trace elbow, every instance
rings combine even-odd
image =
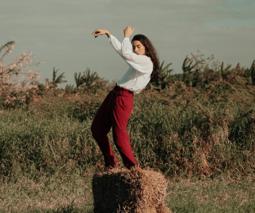
[[[124,50],[123,49],[122,47],[121,52],[123,56],[127,56],[127,52]]]
[[[122,49],[121,52],[123,57],[128,60],[131,60],[131,56],[130,52],[127,51]]]

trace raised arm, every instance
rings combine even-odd
[[[153,68],[153,64],[151,60],[148,56],[144,55],[139,55],[133,52],[133,48],[129,37],[125,37],[121,45],[121,50],[122,56],[128,64],[138,71],[144,73],[148,73],[152,72]]]
[[[130,36],[133,34],[134,30],[134,28],[130,26],[128,26],[123,29],[124,38],[121,45],[121,52],[123,57],[130,66],[131,66],[138,71],[144,73],[151,73],[153,69],[153,64],[151,60],[148,56],[144,55],[139,55],[134,52],[132,44],[130,40]]]
[[[121,44],[119,40],[114,36],[112,34],[109,36],[109,40],[114,49],[115,49],[120,56],[122,56],[121,48]]]
[[[114,36],[112,34],[109,30],[105,29],[97,28],[99,29],[96,29],[93,33],[92,31],[92,36],[93,34],[96,39],[98,36],[105,35],[108,37],[111,44],[118,54],[122,56],[121,51],[121,44],[119,40]]]
[[[134,33],[134,28],[128,26],[126,27],[125,27],[123,31],[124,37],[122,43],[114,36],[113,36],[109,30],[105,29],[97,29],[92,33],[95,37],[95,38],[101,35],[105,35],[108,37],[111,44],[118,54],[132,67],[136,70],[143,73],[148,73],[152,72],[153,68],[153,64],[151,60],[148,56],[144,55],[139,55],[133,52],[133,48],[130,40],[130,36]]]

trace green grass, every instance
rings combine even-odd
[[[73,172],[68,175],[57,175],[50,177],[43,177],[36,182],[25,178],[21,178],[15,183],[9,183],[1,184],[0,189],[0,212],[49,212],[54,213],[58,212],[75,213],[82,212],[93,213],[93,198],[91,185],[93,170],[89,170],[81,176]],[[204,212],[227,212],[231,213],[238,212],[255,212],[255,199],[254,195],[255,189],[255,177],[250,176],[232,179],[229,177],[223,177],[221,176],[214,179],[206,178],[200,180],[196,179],[181,178],[175,179],[169,179],[168,195],[166,200],[167,204],[172,211],[177,213]]]
[[[186,213],[185,212],[228,212],[255,212],[255,199],[254,195],[255,187],[254,177],[244,177],[239,180],[235,180],[228,178],[205,179],[203,180],[192,180],[182,179],[177,182],[170,182],[169,192],[168,197],[168,204],[174,212]]]
[[[33,181],[30,179],[24,177],[19,179],[14,183],[6,183],[1,185],[0,188],[1,199],[0,200],[0,211],[7,212],[11,211],[14,212],[79,212],[79,210],[92,209],[92,198],[91,183],[90,176],[81,176],[77,174],[78,173],[74,171],[64,176],[57,174],[53,176],[49,177],[41,177],[38,181]]]

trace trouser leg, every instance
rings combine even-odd
[[[122,158],[124,165],[128,168],[130,168],[138,164],[133,153],[130,143],[130,139],[128,134],[127,127],[128,121],[133,109],[133,96],[131,95],[119,95],[115,98],[115,102],[113,112],[113,138]]]
[[[92,133],[93,136],[99,146],[102,153],[103,153],[106,168],[107,167],[110,167],[108,166],[114,167],[117,165],[117,161],[115,157],[109,142],[109,139],[107,135],[110,130],[112,126],[112,111],[114,96],[112,92],[110,92],[105,99],[98,110],[94,119],[92,123],[91,129]]]

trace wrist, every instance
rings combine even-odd
[[[108,30],[106,33],[105,31],[105,35],[109,38],[111,34]]]

